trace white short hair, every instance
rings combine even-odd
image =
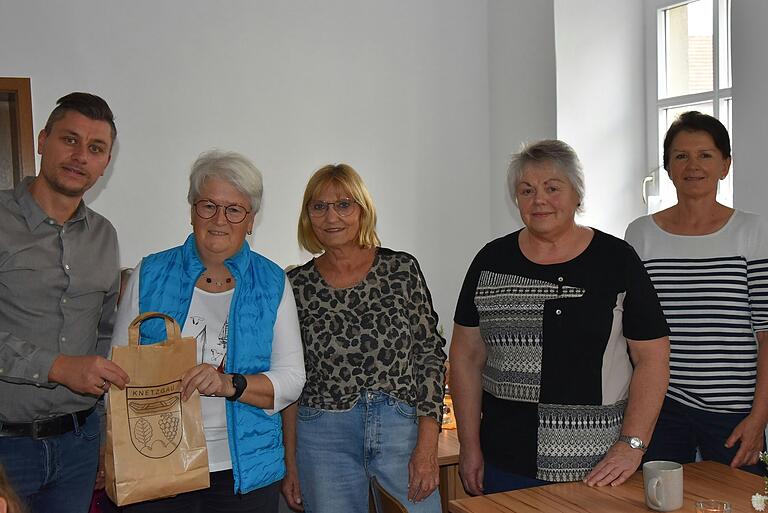
[[[512,155],[508,170],[508,185],[512,198],[516,198],[516,191],[526,165],[532,163],[552,162],[564,173],[576,192],[579,199],[579,205],[576,212],[582,212],[585,193],[585,181],[581,163],[576,153],[571,146],[561,140],[543,140],[534,143],[523,144],[520,151]]]
[[[250,199],[252,212],[256,213],[260,209],[263,191],[263,182],[261,173],[248,158],[237,152],[227,152],[219,150],[211,150],[200,155],[192,166],[188,195],[188,201],[191,205],[199,199],[200,191],[207,178],[216,178],[226,181]]]

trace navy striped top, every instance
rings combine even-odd
[[[751,410],[756,381],[757,353],[756,331],[768,330],[768,226],[760,216],[736,210],[724,227],[714,233],[701,236],[681,236],[665,232],[648,216],[637,219],[627,229],[625,239],[634,246],[643,262],[656,289],[670,329],[670,383],[667,396],[690,407],[721,413],[747,412]]]

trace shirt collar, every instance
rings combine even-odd
[[[36,177],[25,177],[16,187],[14,191],[14,197],[20,208],[28,227],[31,231],[38,227],[41,223],[47,221],[49,217],[38,204],[29,190],[29,186]],[[90,228],[89,224],[90,212],[82,200],[81,200],[74,214],[66,223],[72,223],[84,220],[87,228]]]

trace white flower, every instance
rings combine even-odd
[[[768,496],[763,495],[758,493],[752,496],[751,500],[753,508],[757,511],[765,511],[766,507],[766,501],[768,501]]]

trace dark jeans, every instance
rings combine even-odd
[[[729,466],[739,447],[738,443],[728,450],[724,444],[737,424],[745,418],[746,414],[714,413],[686,406],[667,397],[664,402],[648,449],[642,461],[663,460],[674,461],[683,464],[695,461],[697,449],[699,450],[703,459],[716,461]],[[741,467],[745,471],[760,475],[765,475],[765,470],[760,462],[756,465]]]
[[[18,494],[27,505],[30,513],[82,513],[88,511],[97,471],[100,439],[100,424],[98,415],[92,413],[84,423],[73,431],[59,436],[36,440],[29,437],[0,437],[0,461],[3,465],[12,485]]]
[[[504,470],[486,460],[484,464],[483,493],[488,494],[540,486],[550,484],[550,482],[513,473]]]
[[[231,470],[210,473],[210,488],[181,494],[173,497],[126,506],[120,510],[125,513],[277,513],[280,487],[280,481],[252,491],[246,494],[234,494],[234,483],[233,474]]]

